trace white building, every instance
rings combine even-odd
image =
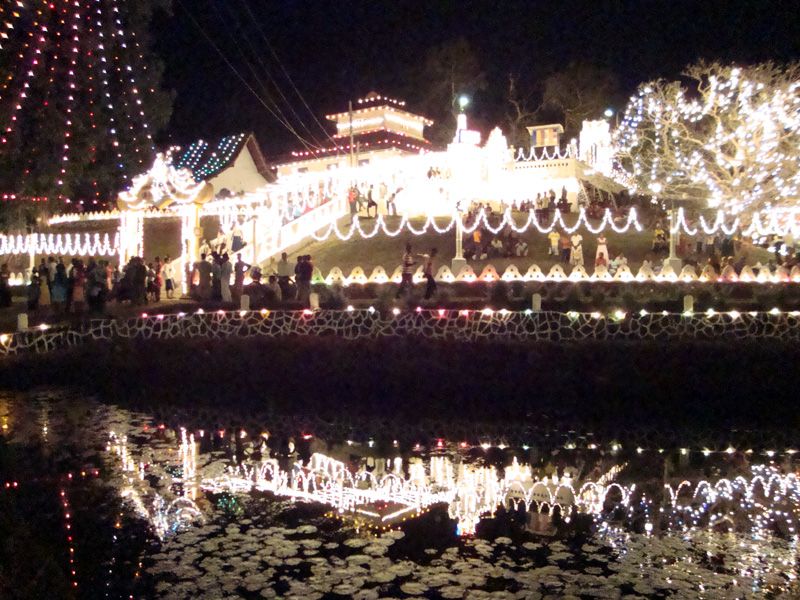
[[[424,128],[433,124],[431,120],[405,109],[405,101],[390,98],[371,91],[365,98],[358,99],[348,111],[327,115],[326,118],[336,124],[336,133],[331,136],[328,144],[321,148],[298,150],[292,152],[275,164],[279,178],[291,175],[373,165],[402,156],[417,155],[431,151],[431,146],[424,136]]]
[[[175,168],[185,168],[190,170],[195,181],[205,181],[212,185],[216,196],[234,196],[252,192],[275,180],[253,133],[242,133],[224,137],[212,143],[200,139],[172,157]]]

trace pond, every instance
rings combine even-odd
[[[328,598],[688,598],[797,597],[800,491],[795,450],[790,447],[709,449],[676,443],[669,447],[629,447],[580,431],[526,440],[427,438],[425,434],[324,437],[310,425],[286,418],[269,423],[241,413],[234,425],[205,411],[202,417],[163,417],[60,389],[0,395],[0,580],[0,597]]]

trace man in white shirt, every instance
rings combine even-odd
[[[289,293],[290,278],[294,272],[293,266],[288,261],[288,257],[286,252],[283,252],[280,259],[277,264],[277,282],[282,292],[282,295],[288,297]]]

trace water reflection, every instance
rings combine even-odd
[[[133,515],[145,522],[158,544],[144,554],[137,569],[153,579],[153,595],[194,598],[204,594],[276,597],[393,597],[424,596],[441,598],[484,597],[502,591],[517,597],[584,595],[607,597],[629,594],[651,597],[738,597],[797,594],[797,551],[800,490],[793,455],[765,458],[762,465],[734,460],[733,452],[704,455],[701,449],[647,453],[600,452],[598,448],[534,454],[529,448],[471,446],[439,440],[428,450],[418,447],[403,449],[391,443],[327,443],[304,431],[278,443],[266,428],[170,428],[145,414],[74,399],[69,401],[0,398],[0,425],[6,442],[75,458],[74,465],[84,466],[99,448],[104,458],[84,473],[99,474]],[[115,545],[126,540],[119,513],[105,525],[99,512],[97,528],[110,527]],[[68,493],[70,510],[85,500],[83,488],[59,487]]]

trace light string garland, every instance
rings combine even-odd
[[[20,187],[32,174],[50,179],[53,187],[62,191],[57,198],[75,202],[76,186],[88,188],[80,191],[97,204],[101,195],[98,180],[79,181],[74,170],[97,162],[101,151],[113,154],[116,177],[127,179],[125,171],[127,157],[142,165],[154,151],[142,99],[143,91],[137,82],[147,80],[147,65],[142,61],[143,49],[125,21],[127,8],[116,0],[45,0],[25,2],[13,0],[5,3],[0,16],[5,26],[0,38],[4,51],[12,52],[9,73],[0,84],[0,100],[6,109],[0,141],[5,152],[13,152],[15,147],[28,142],[19,136],[20,121],[40,118],[32,114],[51,111],[60,124],[57,131],[49,132],[55,138],[56,168],[47,173],[33,173],[40,165],[34,162],[20,168]],[[91,132],[104,133],[111,147],[107,150],[98,148],[103,141],[79,149],[80,143],[74,139],[77,123],[85,123]]]
[[[310,501],[328,505],[340,514],[361,515],[375,519],[376,527],[385,531],[396,524],[419,515],[422,508],[445,502],[460,535],[473,535],[482,516],[493,515],[501,507],[551,514],[556,509],[567,522],[575,514],[587,514],[601,530],[613,523],[630,524],[643,517],[645,535],[663,531],[688,532],[718,526],[734,516],[739,528],[760,539],[768,539],[774,525],[781,525],[796,544],[800,515],[800,482],[795,473],[783,474],[774,464],[754,465],[747,474],[730,479],[684,481],[676,485],[666,483],[661,501],[652,500],[636,483],[625,484],[616,481],[629,463],[616,463],[597,478],[577,481],[569,468],[543,477],[515,457],[503,470],[468,460],[463,453],[472,447],[464,441],[456,447],[460,456],[422,456],[406,465],[401,457],[378,459],[376,471],[352,470],[342,461],[320,453],[313,453],[307,462],[298,459],[285,468],[276,459],[267,457],[256,462],[234,456],[223,475],[207,476],[197,466],[197,444],[193,435],[182,429],[178,457],[183,467],[177,476],[155,463],[150,468],[182,485],[185,500],[186,512],[174,514],[169,528],[148,513],[161,535],[202,521],[192,499],[187,499],[185,489],[197,486],[208,492],[240,494],[263,490],[295,500]],[[111,433],[108,449],[121,459],[117,464],[125,484],[123,495],[144,509],[142,498],[148,494],[142,460],[132,456],[126,437]],[[396,510],[382,514],[370,507],[378,503],[397,504]],[[437,452],[453,446],[440,438],[435,445]],[[611,453],[617,455],[623,447],[614,441]],[[208,434],[225,440],[226,430]],[[243,429],[228,436],[247,437]],[[479,446],[486,451],[492,446],[485,442]],[[767,451],[770,462],[776,452]],[[600,448],[594,443],[590,449],[597,452]],[[169,455],[175,456],[175,448],[169,448]],[[147,447],[138,449],[143,457]],[[417,443],[414,453],[423,450]],[[348,439],[348,446],[359,444]],[[731,447],[725,453],[736,453]]]
[[[36,234],[9,236],[0,235],[0,255],[21,255],[40,254],[78,256],[110,256],[115,254],[119,246],[119,234],[114,234],[113,239],[107,234],[101,235],[97,233],[91,234]]]
[[[513,160],[517,162],[530,162],[563,159],[575,158],[575,153],[573,145],[571,144],[566,146],[563,150],[560,147],[554,146],[551,151],[548,147],[539,148],[537,154],[537,148],[531,147],[526,156],[524,147],[518,148]]]
[[[697,83],[694,89],[688,91],[678,83],[653,82],[642,86],[637,95],[631,98],[623,119],[614,136],[618,165],[634,183],[633,188],[647,193],[659,186],[668,197],[707,200],[710,206],[727,208],[734,213],[795,204],[800,194],[800,154],[797,150],[800,139],[800,84],[797,66],[783,68],[768,64],[740,68],[701,64],[688,68],[687,75]]]
[[[582,226],[595,235],[608,227],[617,233],[626,233],[632,225],[636,231],[641,231],[642,227],[638,221],[635,209],[631,208],[623,226],[617,225],[610,210],[606,208],[598,226],[592,225],[582,207],[574,225],[567,225],[560,211],[556,209],[549,225],[540,224],[535,212],[531,210],[522,225],[517,224],[510,209],[505,211],[497,225],[492,225],[485,209],[481,208],[472,224],[462,226],[462,232],[469,234],[481,226],[494,235],[498,234],[507,226],[517,233],[523,233],[533,227],[541,233],[549,233],[558,227],[570,235]],[[357,233],[364,239],[372,238],[381,232],[390,237],[396,237],[406,230],[416,236],[427,234],[431,230],[440,234],[446,233],[455,227],[460,216],[452,216],[446,226],[440,226],[430,214],[421,228],[416,228],[406,216],[402,216],[398,225],[391,229],[382,215],[378,215],[371,231],[365,231],[359,218],[354,219],[348,231],[343,234],[335,220],[322,233],[316,232],[311,235],[317,241],[325,241],[333,235],[343,242],[349,240]]]

